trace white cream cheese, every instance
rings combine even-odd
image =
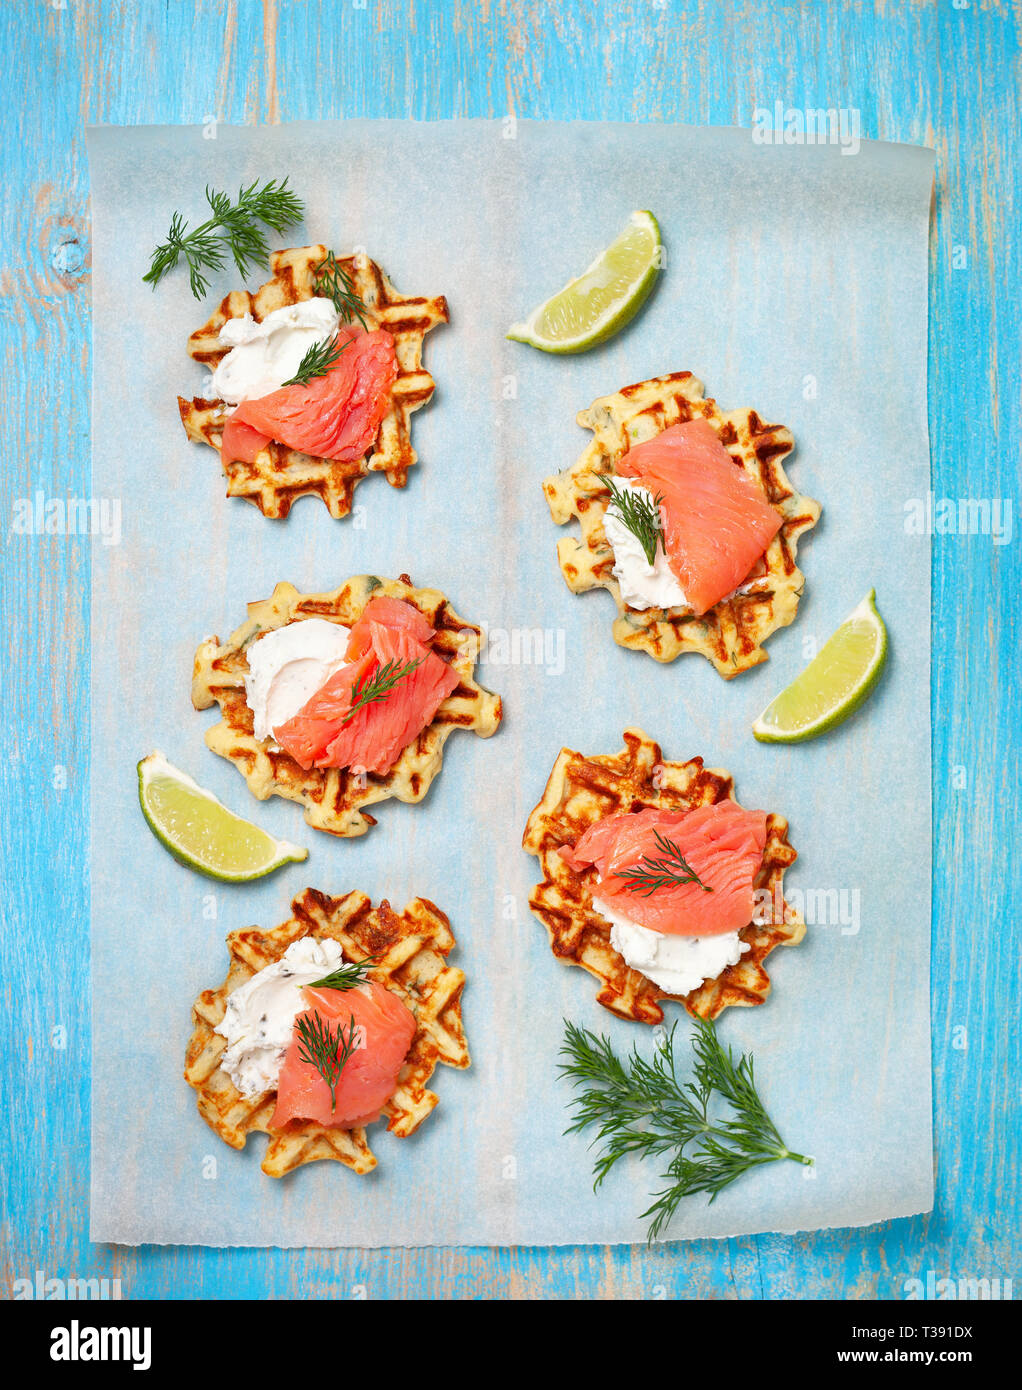
[[[607,508],[603,522],[605,532],[614,554],[613,574],[620,584],[623,602],[634,609],[689,607],[687,597],[670,567],[662,544],[658,544],[654,564],[649,564],[639,540],[624,524],[618,507],[612,502]],[[652,502],[655,495],[647,489],[622,478],[614,481],[619,490],[631,492]]]
[[[244,400],[263,397],[276,390],[294,375],[303,357],[310,347],[335,336],[340,323],[339,315],[331,300],[319,296],[271,311],[260,323],[249,314],[228,320],[220,329],[219,344],[231,349],[217,365],[212,380],[213,394],[234,407]]]
[[[274,730],[300,711],[308,700],[346,661],[345,654],[349,633],[348,628],[319,618],[310,618],[290,623],[253,641],[246,650],[249,670],[245,678],[246,700],[253,713],[254,735],[257,740],[272,739]]]
[[[276,1086],[286,1050],[290,1042],[295,1018],[307,1005],[301,989],[336,970],[343,963],[343,950],[337,941],[306,936],[289,946],[280,960],[258,972],[228,996],[224,1018],[214,1031],[224,1037],[228,1045],[219,1063],[244,1097],[252,1097]]]
[[[706,980],[715,978],[723,969],[738,962],[751,945],[740,939],[738,931],[705,937],[670,935],[655,931],[631,920],[594,895],[592,905],[611,925],[611,945],[623,958],[629,967],[638,971],[667,993],[685,995],[697,988]]]

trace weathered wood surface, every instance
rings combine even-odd
[[[985,535],[934,537],[934,842],[933,1019],[938,1200],[934,1215],[870,1229],[656,1248],[310,1252],[94,1247],[88,1240],[89,1097],[87,859],[89,541],[10,534],[14,498],[89,494],[89,213],[85,123],[260,122],[340,116],[505,116],[665,120],[750,125],[755,106],[858,108],[865,136],[935,145],[937,184],[931,260],[930,424],[936,497],[1017,498],[1019,322],[1018,168],[1020,11],[1010,3],[946,0],[918,3],[701,4],[701,0],[407,4],[397,0],[109,0],[10,0],[0,8],[0,52],[12,94],[5,103],[0,299],[4,546],[3,628],[9,643],[3,670],[8,747],[1,764],[5,1129],[2,1292],[38,1268],[53,1276],[120,1278],[124,1296],[901,1297],[907,1278],[1010,1277],[1018,1268],[1018,929],[1011,911],[1020,729],[1009,708],[1017,673],[1018,540],[998,547]]]

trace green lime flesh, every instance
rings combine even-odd
[[[810,664],[766,708],[753,725],[754,736],[761,742],[801,742],[815,737],[841,724],[863,704],[878,682],[887,656],[887,631],[875,604],[875,590],[871,592],[838,628]]]
[[[536,308],[524,322],[513,325],[506,336],[549,353],[575,353],[591,349],[616,334],[635,316],[651,292],[664,260],[659,225],[650,211],[634,212],[622,234],[577,278]]]
[[[231,882],[246,882],[267,875],[286,863],[307,859],[307,850],[276,839],[252,822],[236,815],[156,752],[138,763],[140,806],[151,829],[163,845],[180,862],[214,879]]]

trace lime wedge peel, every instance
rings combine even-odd
[[[219,800],[170,763],[160,752],[154,752],[137,763],[139,798],[142,811],[154,835],[180,863],[223,882],[246,882],[265,876],[287,863],[305,860],[309,851],[277,839],[256,825],[230,811]]]
[[[839,725],[858,709],[876,686],[885,663],[888,644],[886,628],[876,606],[874,589],[837,629],[814,659],[766,708],[752,726],[758,741],[790,743],[805,741]]]
[[[579,276],[531,312],[526,321],[512,325],[506,337],[550,353],[568,354],[584,351],[609,339],[631,320],[649,296],[663,263],[663,251],[658,222],[650,211],[634,211],[621,235]]]

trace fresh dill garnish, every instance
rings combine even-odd
[[[336,1110],[336,1088],[345,1065],[360,1044],[354,1014],[350,1015],[349,1029],[346,1038],[341,1024],[334,1030],[316,1013],[298,1018],[299,1059],[317,1069],[331,1091],[331,1114]]]
[[[204,193],[213,216],[191,231],[179,212],[174,212],[166,241],[154,250],[150,270],[141,278],[154,287],[184,258],[188,268],[192,293],[199,300],[208,291],[207,273],[222,270],[229,252],[241,276],[245,277],[251,264],[265,265],[270,248],[261,223],[278,234],[302,221],[305,212],[302,202],[290,188],[286,178],[282,181],[270,180],[261,186],[256,182],[240,189],[236,201],[227,194],[207,187]]]
[[[326,976],[311,983],[307,988],[325,988],[346,991],[365,982],[369,970],[375,965],[380,957],[371,955],[358,962],[346,962]]]
[[[692,1044],[695,1060],[693,1081],[678,1081],[674,1051],[674,1029],[660,1042],[651,1062],[641,1058],[635,1048],[624,1062],[615,1054],[609,1039],[566,1021],[560,1070],[574,1085],[586,1087],[573,1099],[574,1121],[565,1133],[578,1133],[596,1125],[595,1145],[600,1145],[594,1165],[594,1190],[598,1188],[619,1159],[633,1153],[642,1158],[670,1155],[664,1180],[666,1184],[640,1218],[651,1220],[646,1237],[650,1243],[660,1235],[684,1197],[705,1191],[711,1204],[720,1191],[752,1168],[785,1159],[811,1166],[812,1158],[788,1150],[756,1091],[752,1055],[735,1056],[721,1045],[712,1022],[696,1018]],[[715,1099],[724,1103],[731,1113],[720,1119],[709,1117],[710,1103]]]
[[[683,886],[693,882],[705,892],[715,891],[712,887],[703,883],[696,872],[684,857],[678,845],[656,829],[654,835],[660,854],[655,856],[644,855],[634,867],[614,872],[612,876],[628,881],[628,891],[635,892],[647,897],[661,888]]]
[[[343,322],[349,322],[354,318],[358,320],[363,329],[367,329],[366,306],[356,290],[352,278],[336,259],[334,253],[330,250],[325,259],[313,269],[313,281],[317,294],[332,301]]]
[[[649,565],[654,565],[658,546],[663,544],[663,530],[660,509],[663,499],[661,493],[651,498],[636,490],[621,487],[610,478],[605,478],[604,482],[611,495],[612,503],[623,524],[638,540]]]
[[[386,699],[397,683],[409,675],[422,662],[421,658],[399,667],[396,660],[389,661],[379,666],[361,682],[354,683],[351,688],[351,707],[339,722],[343,724],[349,721],[363,707]]]
[[[283,386],[298,385],[307,386],[313,378],[326,375],[336,363],[341,355],[352,344],[350,338],[341,343],[336,336],[312,344],[303,356],[294,376],[282,383]]]

